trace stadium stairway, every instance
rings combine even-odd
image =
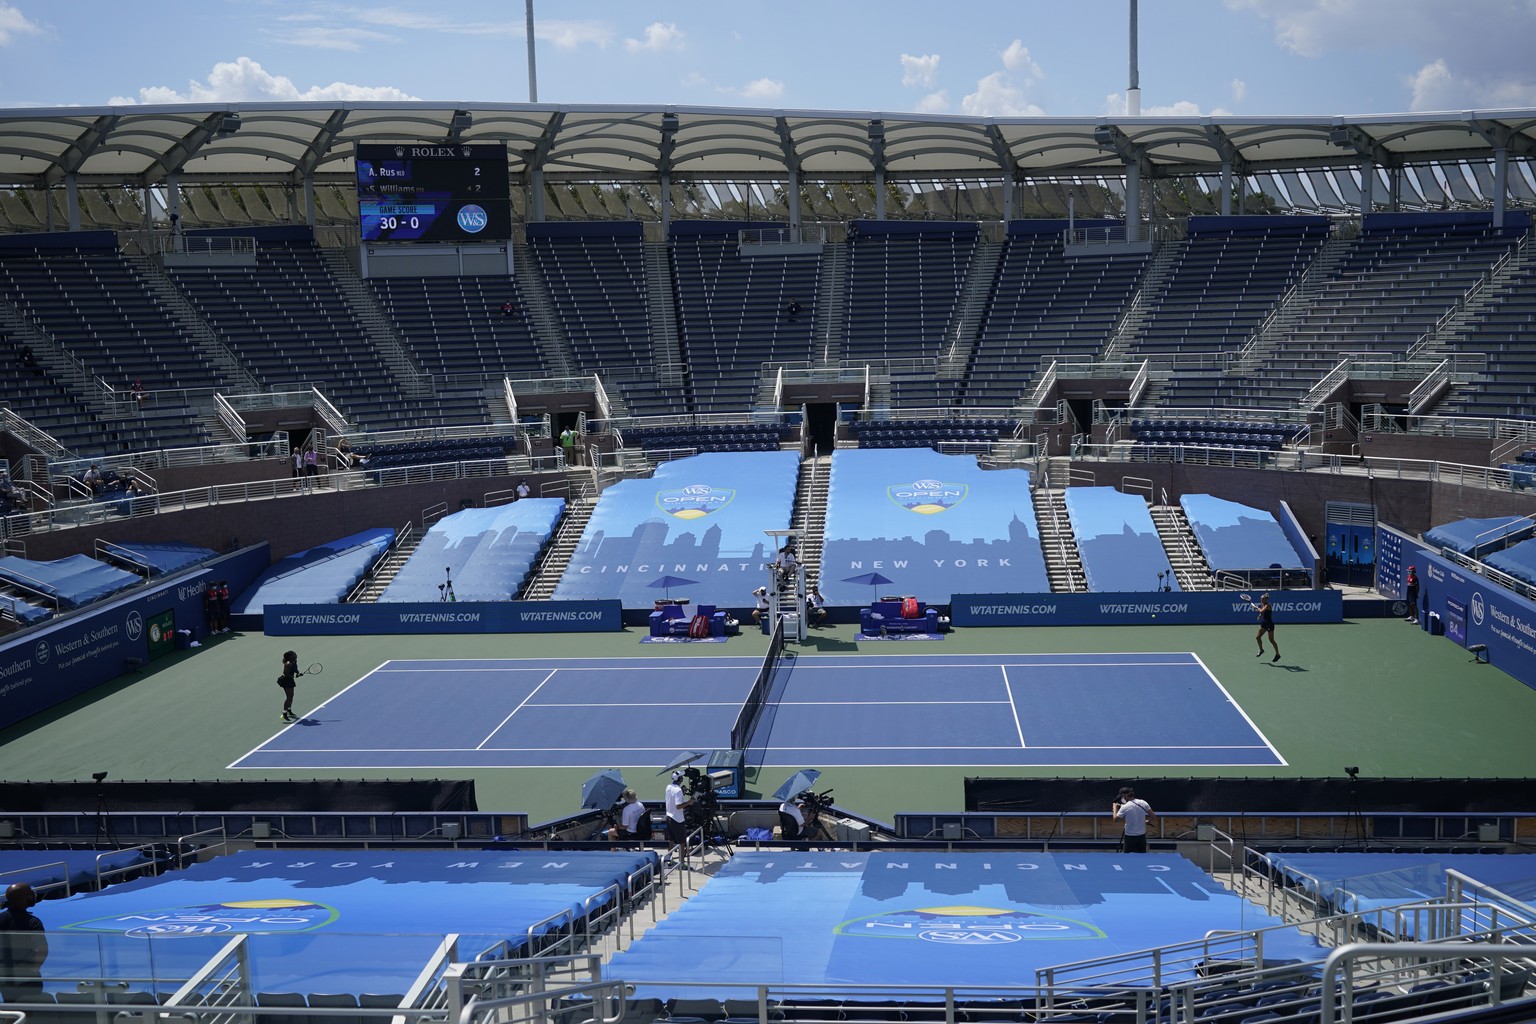
[[[1165,284],[1176,267],[1187,243],[1182,241],[1171,241],[1160,245],[1150,261],[1134,294],[1112,333],[1101,357],[1101,361],[1114,361],[1126,358],[1135,341],[1140,337],[1142,329],[1156,308],[1158,296],[1162,294]]]
[[[380,596],[394,579],[419,546],[426,530],[417,531],[412,523],[405,528],[397,532],[396,542],[389,552],[372,569],[348,598],[348,603],[376,603]]]
[[[803,459],[799,466],[796,495],[792,516],[795,528],[800,530],[799,551],[800,562],[804,567],[808,584],[819,583],[820,561],[824,542],[831,460],[830,455],[813,456]]]
[[[549,374],[557,377],[570,376],[576,373],[576,358],[570,342],[563,330],[551,296],[541,277],[532,253],[526,244],[512,243],[513,263],[531,330],[541,350],[546,354]]]
[[[847,325],[847,284],[849,257],[847,243],[829,243],[824,246],[815,302],[815,324],[812,345],[818,365],[828,365],[837,359]]]
[[[424,398],[433,394],[432,381],[410,353],[402,336],[380,305],[377,298],[364,282],[342,249],[321,248],[319,254],[341,296],[366,331],[368,340],[395,378],[405,397]]]
[[[519,599],[524,600],[549,600],[553,593],[596,507],[597,499],[582,497],[569,499],[557,530],[545,548]]]
[[[1076,593],[1088,591],[1086,577],[1066,508],[1064,490],[1042,487],[1034,492],[1036,516],[1052,592]]]
[[[1153,504],[1149,510],[1181,590],[1215,590],[1214,576],[1196,541],[1183,510],[1177,505]]]
[[[667,243],[645,242],[643,263],[649,306],[654,370],[657,384],[664,389],[681,388],[684,383],[684,361],[682,356],[676,304],[673,297],[676,293]]]

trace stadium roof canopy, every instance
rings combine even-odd
[[[507,142],[511,175],[540,170],[546,178],[613,181],[653,179],[664,171],[679,179],[785,179],[793,172],[805,178],[867,180],[881,172],[888,178],[1018,179],[1120,174],[1129,155],[1151,177],[1220,174],[1225,157],[1234,173],[1358,166],[1368,160],[1379,169],[1494,160],[1501,151],[1512,160],[1536,159],[1536,110],[1305,117],[969,118],[892,113],[711,108],[359,102],[339,105],[306,103],[87,107],[0,110],[0,185],[51,188],[73,175],[76,184],[155,186],[174,174],[184,182],[350,181],[357,142]]]

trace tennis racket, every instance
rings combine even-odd
[[[317,675],[323,673],[324,667],[321,663],[313,663],[305,669],[304,674],[307,675]]]
[[[1240,592],[1238,596],[1240,599],[1249,604],[1256,607],[1254,599],[1251,594],[1244,592]]]

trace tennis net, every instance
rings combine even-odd
[[[775,625],[764,661],[739,713],[731,732],[730,745],[733,750],[745,750],[766,702],[777,670],[784,656],[785,644],[784,620],[780,616]]]

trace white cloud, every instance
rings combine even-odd
[[[150,86],[139,89],[138,99],[116,95],[110,102],[115,105],[138,103],[154,104],[171,103],[244,102],[269,100],[282,101],[411,100],[418,98],[392,86],[365,86],[340,82],[300,89],[287,77],[270,73],[254,60],[243,56],[232,62],[222,62],[215,65],[206,79],[189,81],[185,92],[164,86]]]
[[[1536,77],[1529,73],[1513,75],[1478,77],[1457,74],[1444,58],[1427,63],[1409,78],[1411,94],[1410,109],[1417,111],[1509,108],[1536,106]]]
[[[1044,110],[1027,99],[1022,89],[1015,86],[1005,72],[999,71],[980,79],[977,84],[976,91],[963,97],[960,104],[960,111],[969,116],[1043,116]]]
[[[1022,71],[1027,78],[1037,80],[1044,77],[1043,72],[1038,64],[1032,57],[1028,48],[1023,45],[1021,40],[1015,38],[1005,50],[1000,53],[1004,67],[1011,71]]]
[[[741,90],[741,94],[747,99],[776,99],[784,93],[784,82],[764,77],[751,81]]]
[[[358,52],[364,48],[364,44],[374,42],[398,42],[398,37],[354,26],[335,26],[307,25],[302,27],[273,32],[273,36],[280,42],[303,47]]]
[[[614,29],[605,22],[589,21],[554,21],[536,22],[535,38],[549,41],[559,49],[573,49],[588,45],[604,48],[611,42],[615,34]]]
[[[942,90],[923,97],[914,108],[916,113],[948,113],[950,106],[947,91]]]
[[[696,71],[689,73],[682,78],[679,83],[682,87],[693,88],[704,86],[708,84],[708,80],[700,73]]]
[[[902,85],[908,87],[919,85],[926,87],[933,87],[941,57],[937,54],[916,56],[903,53],[899,58],[902,68]]]
[[[656,22],[648,26],[644,31],[644,39],[627,38],[624,43],[626,49],[630,52],[678,50],[683,48],[684,33],[673,23]]]
[[[1199,104],[1188,100],[1181,100],[1170,104],[1143,106],[1141,110],[1141,116],[1154,117],[1191,117],[1208,115],[1217,116],[1227,116],[1232,112],[1219,105],[1207,111],[1202,109]],[[1117,92],[1106,95],[1102,112],[1106,117],[1119,118],[1128,116],[1126,108],[1126,98],[1124,94]]]
[[[0,45],[7,45],[21,35],[38,35],[42,33],[41,26],[27,18],[22,12],[10,4],[0,0]]]
[[[1230,92],[1234,103],[1242,103],[1246,97],[1247,93],[1247,83],[1243,80],[1239,78],[1234,78],[1230,85]]]
[[[1282,48],[1307,58],[1342,52],[1370,53],[1378,60],[1394,49],[1404,50],[1427,63],[1443,57],[1450,68],[1475,67],[1490,79],[1519,79],[1530,64],[1530,41],[1536,37],[1536,4],[1528,0],[1459,0],[1455,4],[1437,0],[1393,0],[1389,6],[1377,0],[1224,0],[1230,9],[1249,12],[1272,24],[1275,41]]]

